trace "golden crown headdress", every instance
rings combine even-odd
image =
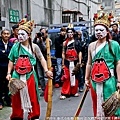
[[[106,26],[108,29],[111,23],[111,21],[113,17],[112,13],[106,13],[102,11],[99,13],[95,13],[94,16],[93,21],[94,19],[94,26],[98,25],[99,24]]]
[[[28,20],[25,18],[24,18],[17,24],[19,25],[19,29],[22,29],[29,33],[31,33],[33,29],[34,24],[34,20],[30,21],[26,21]]]
[[[74,27],[72,23],[69,23],[67,28],[66,32],[68,32],[68,30],[73,30],[71,31],[75,32]]]
[[[68,26],[68,28],[73,28],[73,24],[69,23]]]

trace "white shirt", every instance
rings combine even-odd
[[[5,48],[5,52],[7,49],[8,42],[6,43],[2,40],[4,44]]]

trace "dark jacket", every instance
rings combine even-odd
[[[120,46],[120,31],[117,32],[117,33],[113,31],[110,32],[110,33],[112,37],[112,40],[114,40],[118,42]]]
[[[46,46],[43,44],[44,43],[39,40],[38,41],[36,37],[33,41],[33,43],[37,44],[39,47],[45,59],[47,59],[47,51]]]
[[[63,43],[65,39],[65,36],[61,36],[61,34],[59,37],[55,38],[55,51],[56,49],[55,56],[57,58],[62,58],[62,49]]]
[[[8,41],[7,50],[5,50],[5,47],[3,42],[1,38],[0,40],[0,67],[7,67],[8,66],[8,62],[9,62],[8,56],[13,45],[13,43],[9,42]]]

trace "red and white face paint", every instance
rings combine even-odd
[[[73,36],[74,34],[72,30],[68,30],[68,33],[67,31],[68,38],[73,38]]]
[[[19,42],[23,42],[27,40],[29,38],[28,33],[24,30],[19,30],[18,33],[18,38]]]
[[[106,37],[107,35],[107,29],[102,25],[96,25],[95,28],[95,37],[98,39],[102,39]]]

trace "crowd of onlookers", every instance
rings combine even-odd
[[[8,86],[8,82],[6,79],[8,63],[9,61],[8,56],[11,49],[14,43],[19,41],[18,40],[17,38],[18,36],[18,25],[14,25],[12,28],[12,33],[11,35],[11,31],[7,29],[2,30],[0,40],[0,109],[2,109],[4,105],[11,106],[11,101]],[[58,88],[62,86],[62,82],[63,82],[61,79],[63,73],[62,68],[63,68],[62,63],[62,59],[63,43],[66,39],[67,35],[66,32],[66,28],[62,27],[60,30],[60,34],[55,39],[55,47],[56,67],[54,85],[55,88]],[[82,31],[78,31],[80,30],[74,32],[74,39],[79,41],[81,43],[82,55],[82,65],[80,69],[79,79],[79,83],[78,88],[79,92],[83,92],[84,90],[85,75],[85,71],[87,59],[87,54],[88,44],[82,35]],[[46,39],[48,36],[48,32],[46,28],[41,28],[35,36],[33,43],[37,44],[41,50],[42,53],[46,60],[47,60],[46,40]],[[39,95],[42,96],[44,95],[45,87],[47,80],[47,78],[39,60],[37,60],[36,68],[35,68],[37,72],[39,83],[40,86],[42,90],[42,93]],[[120,33],[118,29],[118,25],[119,24],[115,23],[111,25],[111,31],[110,29],[111,39],[112,39],[116,41],[120,44]],[[92,42],[96,40],[95,35],[92,35],[90,42]],[[50,45],[52,45],[52,40],[50,40]]]

